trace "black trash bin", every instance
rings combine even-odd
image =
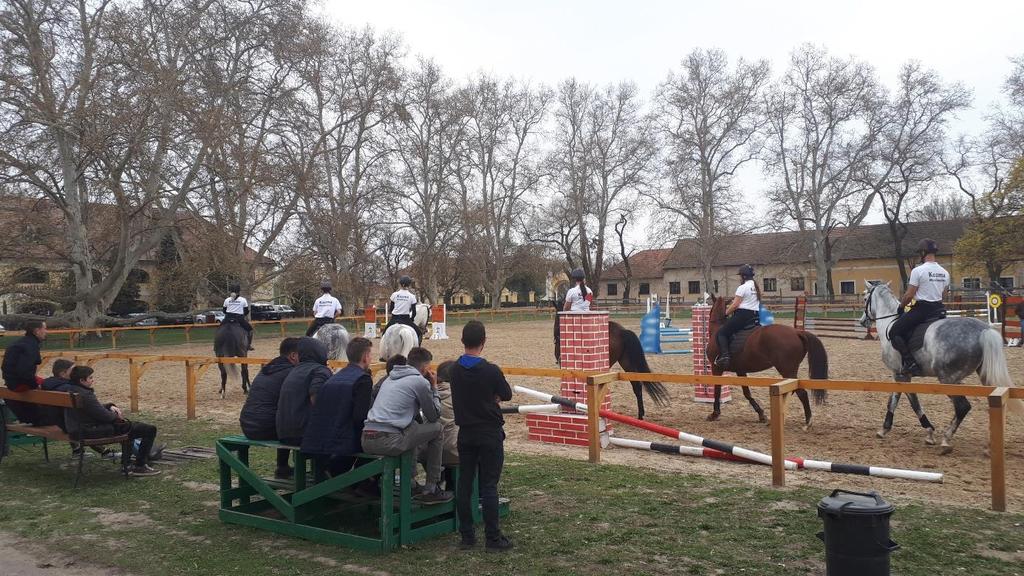
[[[890,553],[900,547],[890,539],[889,519],[895,508],[875,492],[863,493],[835,490],[831,495],[822,499],[818,504],[818,515],[824,520],[824,530],[817,535],[825,543],[826,555],[826,575],[831,576],[890,576]]]

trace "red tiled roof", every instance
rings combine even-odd
[[[644,250],[636,253],[629,257],[629,262],[633,278],[659,278],[663,277],[665,262],[673,252],[672,248]],[[602,279],[625,279],[626,275],[625,263],[621,262],[603,272]]]

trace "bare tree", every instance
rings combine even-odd
[[[696,240],[705,289],[712,284],[712,272],[721,239],[738,228],[740,217],[746,215],[741,204],[734,199],[733,178],[741,167],[757,158],[761,148],[760,134],[767,121],[764,111],[763,92],[769,78],[769,65],[765,60],[749,63],[740,59],[731,70],[725,52],[697,49],[684,59],[680,71],[671,73],[658,89],[655,117],[665,152],[665,186],[655,189],[650,195],[659,207],[692,231]]]
[[[940,159],[946,145],[946,128],[950,119],[959,111],[968,107],[971,99],[969,91],[959,84],[945,85],[935,71],[925,69],[919,62],[909,62],[900,69],[898,89],[885,104],[881,129],[863,173],[858,177],[878,198],[891,235],[903,286],[906,286],[909,276],[903,244],[907,234],[908,209],[923,195],[934,189],[934,183],[943,172]]]
[[[907,212],[907,221],[933,222],[955,220],[966,220],[970,215],[970,209],[965,199],[958,192],[937,197],[933,197],[918,208]]]
[[[624,288],[622,298],[623,303],[628,303],[630,299],[633,275],[632,268],[630,261],[631,256],[636,252],[636,248],[632,247],[627,251],[625,240],[625,235],[629,222],[629,215],[625,212],[619,212],[619,220],[614,224],[614,229],[619,245],[619,253],[624,271]]]
[[[874,195],[856,179],[873,146],[882,125],[878,112],[881,108],[880,91],[872,68],[865,63],[831,57],[825,50],[805,44],[793,52],[788,71],[768,98],[770,157],[766,170],[775,183],[769,193],[778,214],[812,236],[812,257],[816,271],[816,288],[819,295],[834,295],[830,271],[840,256],[831,235],[838,226],[857,226],[868,214]]]

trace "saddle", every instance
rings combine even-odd
[[[931,316],[926,320],[915,327],[907,343],[909,351],[913,353],[923,348],[925,335],[928,329],[933,323],[946,318],[945,310]]]
[[[755,320],[733,335],[729,343],[730,356],[737,357],[742,351],[746,341],[753,332],[755,330],[761,327],[759,321]]]

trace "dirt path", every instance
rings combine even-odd
[[[814,408],[815,422],[810,432],[801,431],[802,410],[795,399],[788,404],[786,440],[790,455],[839,462],[945,472],[945,484],[930,484],[804,471],[786,475],[792,485],[875,489],[890,497],[904,496],[983,508],[989,507],[989,461],[983,453],[988,423],[985,399],[974,399],[974,408],[955,437],[955,453],[942,457],[937,447],[923,445],[924,435],[905,399],[897,412],[893,431],[884,441],[874,437],[885,413],[885,394],[832,393],[826,406]],[[691,386],[668,384],[673,400],[667,408],[647,403],[648,420],[700,435],[768,453],[771,446],[768,428],[755,422],[755,417],[737,388],[732,402],[724,406],[720,422],[705,422],[709,406],[693,402]],[[511,366],[555,367],[550,322],[537,321],[489,325],[486,356],[496,363]],[[765,467],[665,455],[620,448],[606,450],[606,462],[736,479],[759,485],[770,485],[770,470]],[[879,343],[825,338],[832,379],[890,380],[891,376],[881,364]],[[183,416],[185,412],[185,377],[183,363],[156,363],[145,374],[141,382],[141,409]],[[203,377],[197,392],[199,415],[226,424],[235,424],[244,397],[237,385],[229,387],[226,401],[218,396],[219,378],[214,368]],[[1007,480],[1010,509],[1024,510],[1024,419],[1010,416],[1007,428]],[[100,396],[128,406],[128,369],[125,360],[105,360],[97,363]],[[506,428],[510,450],[585,458],[585,449],[555,447],[529,442],[520,416],[509,416]],[[922,402],[936,426],[943,428],[952,416],[952,406],[946,398],[922,395]],[[650,356],[652,370],[673,373],[692,373],[692,360],[687,356]],[[457,356],[461,351],[456,327],[447,341],[423,341],[439,361]],[[635,416],[635,402],[630,388],[622,383],[613,389],[613,409]],[[208,344],[139,350],[138,354],[213,354]],[[557,379],[515,377],[511,383],[557,393]],[[1020,381],[1024,366],[1024,349],[1006,349],[1011,374]],[[672,442],[662,437],[616,424],[615,433],[624,437]],[[255,356],[271,356],[277,347],[278,339],[259,339]],[[765,409],[768,405],[767,390],[754,389],[754,395]],[[517,403],[537,403],[529,397],[515,397]]]
[[[122,576],[128,573],[116,568],[107,568],[81,563],[72,558],[52,551],[30,541],[10,534],[0,532],[0,566],[0,574],[7,576]]]

